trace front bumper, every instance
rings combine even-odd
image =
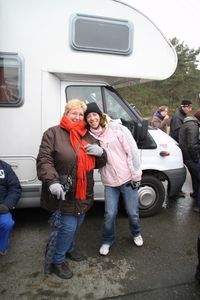
[[[186,177],[187,171],[185,166],[183,166],[183,168],[178,169],[168,170],[164,172],[166,175],[168,179],[167,193],[169,197],[172,196],[176,195],[182,188],[183,185],[186,179]]]

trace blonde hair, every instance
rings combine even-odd
[[[100,121],[99,125],[103,128],[110,122],[110,118],[107,114],[103,113],[101,117],[100,115]]]
[[[70,110],[80,108],[84,109],[83,110],[83,112],[85,112],[87,108],[86,104],[82,101],[78,99],[72,99],[70,100],[66,103],[65,108],[64,114],[67,114]]]

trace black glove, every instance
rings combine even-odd
[[[135,181],[131,181],[125,185],[127,186],[131,186],[132,188],[133,189],[138,188],[140,186],[141,182],[140,181],[134,182]]]
[[[9,208],[5,205],[4,204],[0,204],[0,214],[5,214],[9,212]]]

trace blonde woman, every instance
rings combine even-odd
[[[86,109],[86,104],[78,99],[72,99],[66,104],[64,114],[60,121],[59,125],[49,128],[44,134],[41,143],[37,160],[37,167],[38,177],[42,182],[41,207],[50,212],[54,212],[58,209],[60,198],[62,198],[62,206],[61,227],[58,232],[56,249],[50,269],[58,276],[65,279],[71,278],[73,274],[66,261],[66,257],[75,261],[80,261],[83,256],[74,249],[74,239],[77,231],[84,219],[86,213],[91,207],[93,203],[93,188],[94,184],[93,173],[93,169],[103,167],[106,162],[106,153],[101,147],[97,145],[97,140],[89,134],[85,128],[84,113]],[[72,195],[70,199],[65,194],[59,180],[59,176],[70,174],[71,169],[77,148],[80,143],[80,147],[77,156],[76,162],[72,172],[73,183],[72,186]],[[89,144],[91,145],[91,152],[89,156],[83,147]]]

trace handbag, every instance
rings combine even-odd
[[[80,148],[82,138],[81,138],[76,151],[75,154],[71,169],[70,174],[64,175],[60,175],[59,177],[60,183],[64,192],[67,194],[68,194],[68,201],[72,201],[72,173],[76,160],[77,155]]]

